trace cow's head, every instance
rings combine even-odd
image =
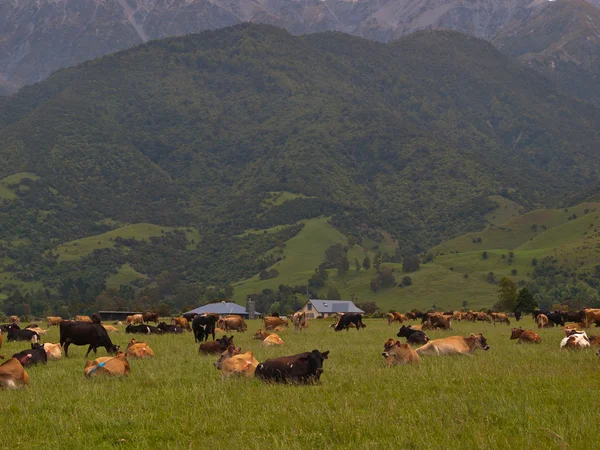
[[[384,351],[389,351],[396,343],[396,342],[393,338],[389,338],[384,344]]]
[[[317,350],[313,350],[309,356],[309,360],[310,374],[314,374],[317,381],[323,372],[323,364],[324,360],[328,358],[329,351],[321,352]]]
[[[408,337],[410,334],[410,328],[406,326],[403,325],[400,329],[397,335],[397,337]]]
[[[511,332],[511,336],[510,339],[512,340],[517,339],[521,336],[524,331],[522,328],[513,328]]]
[[[241,347],[236,348],[232,345],[230,345],[226,350],[222,352],[220,358],[214,363],[215,367],[219,370],[221,370],[223,362],[231,357],[236,355],[241,354]]]
[[[476,335],[475,334],[471,334],[470,338],[474,341],[475,347],[475,348],[479,348],[484,350],[487,351],[491,348],[490,347],[487,343],[487,341],[481,333]]]
[[[108,346],[107,347],[107,352],[112,355],[114,354],[118,354],[120,350],[120,346],[119,346],[112,344]]]

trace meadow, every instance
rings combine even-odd
[[[543,344],[531,347],[509,340],[511,326],[482,323],[455,323],[453,331],[428,332],[432,338],[483,331],[491,348],[488,352],[478,350],[473,357],[422,357],[420,365],[384,368],[381,355],[384,340],[397,334],[398,326],[388,326],[384,319],[366,320],[366,330],[334,333],[328,319],[311,321],[307,330],[299,335],[291,329],[280,334],[286,345],[268,349],[250,338],[261,322],[249,320],[249,332],[235,335],[235,344],[253,351],[259,360],[317,349],[331,352],[319,385],[303,386],[265,384],[253,378],[223,380],[213,364],[217,357],[199,355],[192,334],[143,337],[157,354],[153,360],[130,360],[132,372],[128,378],[83,379],[86,348],[71,346],[71,358],[27,369],[32,383],[27,390],[1,392],[0,413],[3,419],[3,444],[15,448],[116,448],[287,448],[352,448],[453,449],[554,448],[589,449],[597,445],[600,394],[596,388],[600,378],[600,362],[593,351],[560,351],[561,329],[541,329]],[[27,347],[27,343],[5,343],[1,352],[10,355]],[[114,342],[124,347],[131,336],[122,332],[111,334]],[[54,326],[43,341],[58,342],[58,329]],[[521,322],[523,327],[534,328],[530,317]],[[97,356],[106,355],[102,348]]]

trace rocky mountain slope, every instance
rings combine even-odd
[[[546,0],[279,0],[10,0],[0,3],[0,85],[12,90],[43,79],[55,70],[154,39],[214,29],[242,22],[255,22],[269,24],[284,28],[295,34],[334,30],[382,41],[390,41],[419,29],[431,27],[457,30],[488,39],[497,33],[506,24],[526,18],[539,7],[547,4]]]

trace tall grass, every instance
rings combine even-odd
[[[590,449],[597,445],[600,363],[592,351],[571,352],[558,350],[562,332],[558,328],[539,331],[544,343],[536,346],[519,345],[509,339],[510,327],[456,322],[454,332],[429,332],[432,338],[483,331],[491,347],[490,352],[477,351],[473,357],[422,357],[420,365],[384,368],[381,355],[384,340],[395,335],[398,326],[389,327],[384,320],[366,320],[366,330],[335,333],[327,327],[330,321],[312,320],[307,331],[297,335],[292,329],[280,334],[286,345],[278,348],[263,348],[260,342],[251,340],[252,332],[260,326],[258,321],[249,323],[249,332],[235,335],[235,343],[253,351],[258,360],[316,349],[331,351],[320,386],[270,385],[254,379],[222,379],[213,364],[217,357],[199,355],[191,334],[146,337],[157,356],[152,360],[131,360],[132,375],[125,379],[83,379],[85,347],[70,347],[71,358],[28,369],[32,385],[25,391],[1,391],[2,444],[14,448],[106,448],[121,446],[128,448],[303,448],[429,448],[433,449],[564,448]],[[28,346],[24,343],[5,343],[1,351],[8,356]],[[111,335],[123,347],[131,336],[121,332]],[[44,341],[57,342],[59,332],[55,327]],[[532,320],[528,318],[524,325],[533,328]]]

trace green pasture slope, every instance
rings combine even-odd
[[[86,348],[71,346],[71,358],[28,369],[31,385],[27,390],[2,392],[0,410],[3,420],[3,442],[18,450],[39,447],[47,449],[104,448],[152,448],[171,449],[212,447],[222,449],[305,449],[309,448],[346,449],[589,449],[597,447],[600,393],[595,387],[600,381],[599,362],[593,351],[560,351],[561,329],[541,329],[542,345],[520,345],[509,339],[510,327],[487,324],[455,323],[455,330],[430,332],[432,338],[483,332],[492,348],[487,352],[478,350],[473,356],[451,357],[423,357],[419,365],[385,368],[382,363],[383,342],[396,334],[398,327],[376,319],[365,321],[367,329],[336,333],[327,327],[330,320],[313,320],[301,335],[288,330],[280,334],[286,345],[278,348],[265,348],[250,336],[262,323],[251,320],[248,333],[235,334],[234,343],[254,353],[258,361],[315,349],[331,351],[319,386],[267,385],[251,377],[223,380],[214,366],[215,356],[199,356],[191,334],[143,337],[155,351],[155,359],[130,361],[132,373],[127,379],[83,379]],[[28,343],[5,343],[1,351],[8,355],[28,347]],[[115,343],[124,347],[130,337],[122,331],[111,335]],[[58,329],[54,326],[43,341],[57,342]],[[520,323],[532,329],[531,318]],[[107,355],[102,348],[97,356]]]

